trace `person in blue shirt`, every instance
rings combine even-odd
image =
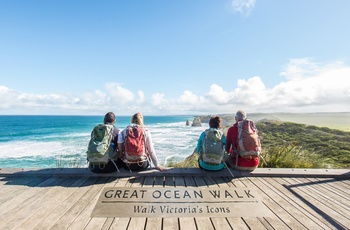
[[[225,158],[225,150],[226,138],[222,131],[221,129],[220,131],[221,125],[221,121],[222,121],[221,117],[217,116],[215,116],[210,118],[209,123],[209,129],[201,133],[200,137],[199,137],[196,150],[197,150],[197,152],[200,156],[198,160],[199,167],[205,170],[214,171],[222,170],[224,168],[225,164],[224,162]],[[213,163],[205,162],[203,159],[203,143],[205,140],[207,133],[211,130],[216,130],[219,135],[221,135],[221,142],[220,149],[223,151],[219,154],[222,154],[222,159],[221,163]]]

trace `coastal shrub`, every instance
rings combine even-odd
[[[349,156],[349,152],[350,147],[348,143],[350,142],[350,132],[347,132],[323,127],[311,126],[289,122],[280,122],[266,120],[256,123],[259,130],[259,134],[261,138],[263,149],[271,151],[270,150],[277,146],[282,149],[284,145],[297,146],[310,153],[317,155],[319,160],[325,160],[328,165],[333,168],[350,168]]]
[[[181,162],[177,162],[172,159],[169,160],[167,164],[167,167],[182,168],[198,168],[198,161],[199,153],[198,155],[195,149],[194,152],[183,161]]]
[[[79,154],[75,154],[75,155],[68,156],[64,155],[58,155],[56,158],[56,167],[59,168],[78,168],[82,167],[82,160]]]
[[[263,152],[262,156],[264,160],[261,159],[259,167],[288,168],[350,168],[350,132],[327,128],[289,122],[284,122],[272,120],[263,120],[256,123],[261,140]],[[198,154],[194,153],[182,162],[169,161],[169,167],[198,167]],[[224,127],[225,132],[228,127]]]
[[[323,160],[320,160],[316,154],[313,154],[308,151],[294,145],[285,145],[281,146],[273,146],[275,147],[265,149],[262,154],[260,162],[259,167],[280,168],[324,168],[325,164]]]

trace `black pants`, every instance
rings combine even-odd
[[[147,160],[140,163],[132,163],[130,164],[124,163],[124,167],[126,170],[135,171],[141,171],[147,169],[149,166],[149,164],[148,160]]]
[[[97,173],[110,173],[118,171],[115,165],[116,164],[118,168],[124,167],[123,166],[123,161],[120,159],[116,160],[118,161],[114,161],[114,163],[111,161],[110,160],[107,164],[103,164],[93,163],[89,162],[89,168],[92,172]]]

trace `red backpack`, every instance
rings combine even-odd
[[[147,160],[147,158],[145,146],[145,138],[144,129],[140,126],[135,126],[137,125],[133,126],[128,126],[126,132],[125,143],[124,141],[125,150],[124,161],[128,162],[129,163],[139,162]]]
[[[246,120],[239,121],[238,124],[238,152],[241,157],[247,158],[251,158],[255,157],[260,156],[261,152],[261,148],[260,139],[258,135],[258,131],[253,121],[252,121],[248,119],[244,119]]]

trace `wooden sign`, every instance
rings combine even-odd
[[[271,212],[260,200],[258,193],[249,188],[226,188],[180,187],[165,188],[149,187],[145,188],[119,187],[112,187],[108,188],[104,188],[101,193],[96,205],[91,215],[93,217],[262,217],[271,216]]]

